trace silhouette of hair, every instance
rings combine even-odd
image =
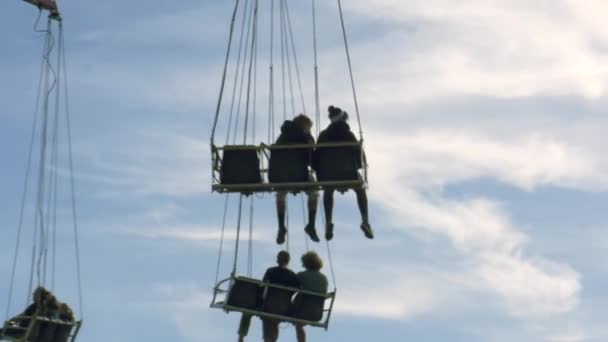
[[[40,303],[44,302],[49,295],[51,295],[51,294],[48,290],[41,286],[38,286],[33,293],[33,300],[38,303]]]
[[[314,251],[310,251],[306,253],[301,257],[302,264],[305,269],[315,271],[319,271],[323,266],[323,262],[319,255],[315,252]]]
[[[286,251],[280,251],[277,255],[277,261],[278,265],[283,266],[287,266],[285,265],[289,264],[290,258],[290,254]]]
[[[304,127],[307,126],[312,127],[313,125],[313,123],[311,119],[306,115],[302,113],[302,114],[297,115],[292,121],[293,121],[293,123],[300,127]]]

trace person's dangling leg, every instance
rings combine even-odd
[[[296,332],[297,342],[306,342],[306,335],[303,324],[297,323],[296,326]]]
[[[305,228],[305,232],[307,233],[311,240],[315,242],[319,242],[320,240],[318,236],[315,228],[316,216],[318,204],[318,193],[316,190],[312,190],[307,193],[308,201],[308,223]]]
[[[373,232],[369,223],[368,206],[368,201],[366,191],[365,189],[356,189],[355,191],[358,205],[362,220],[361,228],[367,238],[371,239],[375,238]]]
[[[326,225],[325,236],[328,241],[333,238],[333,213],[334,193],[334,189],[324,189],[323,201],[325,214]]]
[[[279,226],[276,240],[277,244],[284,244],[287,231],[287,229],[285,224],[286,210],[287,205],[286,202],[287,193],[283,191],[279,191],[276,195],[276,205],[278,222],[278,226]]]
[[[238,330],[239,342],[244,342],[244,339],[248,334],[251,322],[252,316],[248,314],[242,314]]]

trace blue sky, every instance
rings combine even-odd
[[[608,36],[604,23],[608,5],[601,0],[544,2],[485,0],[446,1],[352,0],[344,2],[370,166],[371,219],[377,238],[369,242],[360,233],[354,195],[348,193],[337,200],[336,235],[332,246],[338,295],[330,331],[309,330],[312,341],[369,340],[583,342],[607,341],[608,331],[605,326],[608,236],[608,158],[604,152],[608,85]],[[224,196],[210,193],[209,137],[219,86],[233,1],[152,1],[140,4],[114,1],[61,1],[65,21],[82,251],[85,325],[81,337],[83,341],[235,341],[238,317],[208,309],[214,279]],[[43,38],[31,31],[38,12],[22,1],[5,2],[0,34],[3,45],[0,63],[0,161],[0,220],[4,239],[0,239],[0,270],[2,274],[0,308],[6,308],[9,275]],[[354,113],[334,1],[319,1],[321,107],[337,104]],[[255,198],[254,274],[261,275],[279,249],[274,243],[275,225],[272,196]],[[312,111],[312,52],[309,2],[290,1],[308,112]],[[75,301],[75,283],[68,226],[61,226],[62,256],[57,292],[64,299]],[[268,53],[260,52],[258,103],[267,102]],[[260,49],[268,47],[268,4],[261,7]],[[305,250],[301,228],[294,224],[292,250],[294,257]],[[221,273],[229,275],[233,243],[228,240]],[[235,223],[233,198],[227,232],[233,238]],[[249,340],[261,340],[260,324],[255,320]],[[298,198],[292,198],[294,222],[301,222]],[[281,340],[296,340],[292,327],[284,327]],[[260,142],[267,134],[261,124],[256,134]],[[260,123],[266,118],[265,107],[258,105]],[[246,259],[240,258],[239,269],[246,271]],[[28,294],[18,290],[18,304]],[[20,270],[21,285],[28,271]],[[316,247],[325,258],[324,245]]]

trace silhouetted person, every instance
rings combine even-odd
[[[325,275],[319,271],[323,268],[323,261],[318,254],[313,251],[309,251],[301,257],[302,265],[306,270],[297,274],[301,289],[322,294],[326,294],[328,289],[328,281]],[[314,301],[320,303],[318,308],[320,315],[319,320],[322,316],[324,298],[314,296],[307,294],[301,294],[296,297],[295,302],[296,307],[304,304],[303,301]],[[298,342],[306,342],[306,336],[303,323],[296,323],[296,333]]]
[[[1,332],[0,336],[3,335],[14,337],[18,337],[23,335],[23,331],[15,330],[11,329],[11,327],[18,327],[28,329],[34,317],[42,316],[46,316],[47,312],[47,304],[52,294],[43,287],[40,286],[35,289],[32,296],[33,302],[19,315],[9,319],[9,327],[4,331],[0,331]],[[38,331],[34,331],[32,335],[36,339],[38,336]]]
[[[309,168],[312,162],[312,155],[314,140],[311,134],[311,129],[313,124],[309,117],[304,114],[300,114],[292,120],[286,120],[281,127],[281,133],[274,145],[311,145],[311,148],[277,149],[272,149],[269,166],[269,179],[271,183],[290,183],[314,181],[310,175]],[[288,190],[278,190],[276,197],[276,205],[279,229],[276,240],[278,244],[284,244],[287,231],[285,221],[287,204],[286,199]],[[307,190],[308,204],[308,223],[304,230],[313,241],[319,242],[315,227],[316,216],[318,203],[318,192],[315,190]]]
[[[320,133],[317,142],[317,148],[314,155],[313,162],[313,167],[317,173],[319,181],[332,180],[356,180],[361,178],[358,170],[362,168],[362,155],[360,147],[354,146],[350,147],[326,147],[318,146],[324,143],[358,143],[357,139],[351,130],[348,124],[348,113],[337,107],[330,106],[328,110],[331,123],[327,128]],[[367,194],[365,189],[355,189],[358,205],[362,220],[361,228],[367,238],[374,239],[373,231],[369,223]],[[333,239],[333,213],[334,193],[337,188],[325,187],[323,198],[324,209],[326,217],[326,227],[325,236],[327,240]],[[340,151],[341,157],[345,159],[339,161],[343,164],[348,164],[328,170],[324,164],[322,154],[332,149]],[[338,172],[338,179],[331,179],[335,178],[334,172]],[[342,167],[349,165],[353,167]],[[329,179],[323,179],[327,177],[331,178]]]
[[[277,255],[277,266],[269,268],[264,274],[263,281],[272,284],[280,285],[288,287],[299,288],[299,280],[295,273],[288,268],[290,257],[289,253],[286,251],[280,251]],[[279,331],[279,321],[272,319],[263,318],[263,334],[265,342],[277,342]],[[238,342],[243,342],[248,333],[252,316],[248,314],[243,314],[240,322],[238,334],[239,334]],[[272,297],[276,292],[281,290],[269,287],[266,296],[266,298]]]

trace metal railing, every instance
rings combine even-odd
[[[362,142],[332,142],[334,143],[269,145],[263,143],[259,145],[237,145],[211,146],[212,164],[212,191],[222,193],[246,193],[284,191],[296,192],[314,190],[322,190],[327,188],[331,188],[340,190],[359,189],[365,189],[368,185],[368,167]],[[304,149],[309,150],[313,153],[318,150],[329,148],[342,148],[346,147],[352,147],[356,148],[360,151],[361,168],[357,171],[359,179],[353,180],[321,181],[316,181],[315,170],[309,169],[310,181],[302,182],[270,182],[268,177],[271,152],[275,150],[300,150]],[[257,183],[237,184],[224,184],[221,180],[221,175],[223,163],[223,151],[256,151],[260,162],[259,166],[259,170],[261,182]]]
[[[331,316],[335,302],[336,290],[328,293],[321,293],[265,282],[255,279],[244,277],[235,277],[233,276],[220,281],[215,287],[212,301],[210,305],[210,308],[221,309],[227,312],[240,312],[264,318],[274,319],[283,322],[295,323],[328,329]],[[262,310],[244,308],[228,304],[228,300],[233,287],[237,281],[243,283],[248,283],[256,285],[262,289],[264,300],[269,288],[284,290],[294,292],[294,299],[299,295],[305,295],[319,297],[324,300],[323,317],[320,321],[313,321],[297,318],[293,316],[286,316],[269,313]],[[227,286],[227,288],[222,288],[222,286]]]

